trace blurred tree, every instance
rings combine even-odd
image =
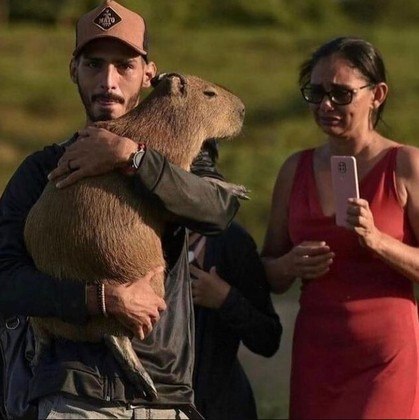
[[[419,14],[419,1],[415,0],[384,0],[341,0],[343,11],[355,21],[371,23],[380,23],[405,26],[407,24],[417,25]]]
[[[9,19],[9,0],[0,0],[0,23],[7,23]]]
[[[343,18],[342,13],[342,2],[334,0],[294,0],[293,5],[294,11],[301,22],[307,22],[316,25],[327,23],[332,24],[330,23],[336,24],[339,20]]]
[[[100,3],[96,0],[61,0],[62,6],[58,13],[56,17],[56,22],[61,24],[68,25],[73,25],[82,14],[95,7]]]
[[[251,26],[278,26],[297,29],[312,25],[330,24],[339,25],[345,16],[356,22],[385,23],[404,25],[409,24],[417,24],[419,13],[419,0],[295,0],[291,1],[283,0],[197,0],[118,0],[125,6],[142,13],[148,20],[152,21],[181,26],[233,24]],[[102,0],[0,0],[0,21],[15,20],[34,21],[44,23],[55,23],[72,24],[83,13],[100,4]]]
[[[10,4],[10,20],[27,21],[35,21],[41,23],[55,23],[57,18],[65,3],[64,1],[48,0],[13,0]]]

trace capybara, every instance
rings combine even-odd
[[[57,278],[93,284],[103,281],[123,283],[139,278],[157,266],[165,266],[161,242],[161,237],[169,216],[159,205],[133,191],[132,185],[133,179],[116,170],[108,174],[86,178],[61,190],[50,181],[27,217],[24,234],[27,248],[37,268],[41,271]],[[195,76],[187,76],[171,73],[159,77],[154,89],[136,108],[120,118],[94,124],[118,134],[146,144],[146,147],[160,152],[171,162],[187,170],[200,149],[205,140],[231,138],[241,131],[244,115],[244,106],[240,99],[225,89]],[[132,348],[129,331],[114,319],[98,316],[82,326],[67,323],[57,318],[30,318],[36,335],[36,361],[42,349],[53,335],[76,341],[98,342],[105,338],[130,380],[141,390],[146,398],[152,399],[157,395],[152,380],[145,371]],[[157,294],[164,297],[164,274],[154,277],[152,285]]]

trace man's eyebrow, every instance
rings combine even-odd
[[[123,58],[119,60],[116,60],[116,62],[123,63],[132,63],[136,62],[136,57],[130,57],[128,58]]]
[[[94,55],[85,54],[84,56],[83,54],[83,58],[87,60],[102,61],[103,61],[105,60],[99,57],[95,57]]]

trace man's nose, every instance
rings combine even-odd
[[[106,66],[105,65],[101,74],[101,78],[100,83],[102,88],[107,91],[111,90],[115,90],[117,88],[118,74],[117,68],[114,65],[110,64]]]

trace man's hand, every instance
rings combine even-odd
[[[152,331],[154,325],[160,318],[160,313],[166,309],[166,305],[163,299],[158,296],[151,287],[150,282],[155,275],[160,275],[164,271],[162,267],[149,272],[143,277],[129,283],[118,285],[106,285],[105,294],[106,307],[108,314],[113,316],[131,331],[138,338],[142,340]]]
[[[56,184],[57,188],[64,188],[84,178],[95,176],[110,172],[116,168],[121,167],[127,164],[132,154],[136,151],[138,147],[137,143],[130,139],[119,136],[107,130],[91,126],[79,131],[77,140],[67,148],[65,152],[59,161],[57,168],[52,171],[47,178],[50,180],[58,180]]]
[[[192,282],[192,295],[194,304],[209,308],[217,309],[221,307],[227,296],[231,288],[231,286],[222,279],[216,272],[216,267],[212,266],[209,272],[204,271],[191,264],[190,267],[190,272],[195,278]]]

